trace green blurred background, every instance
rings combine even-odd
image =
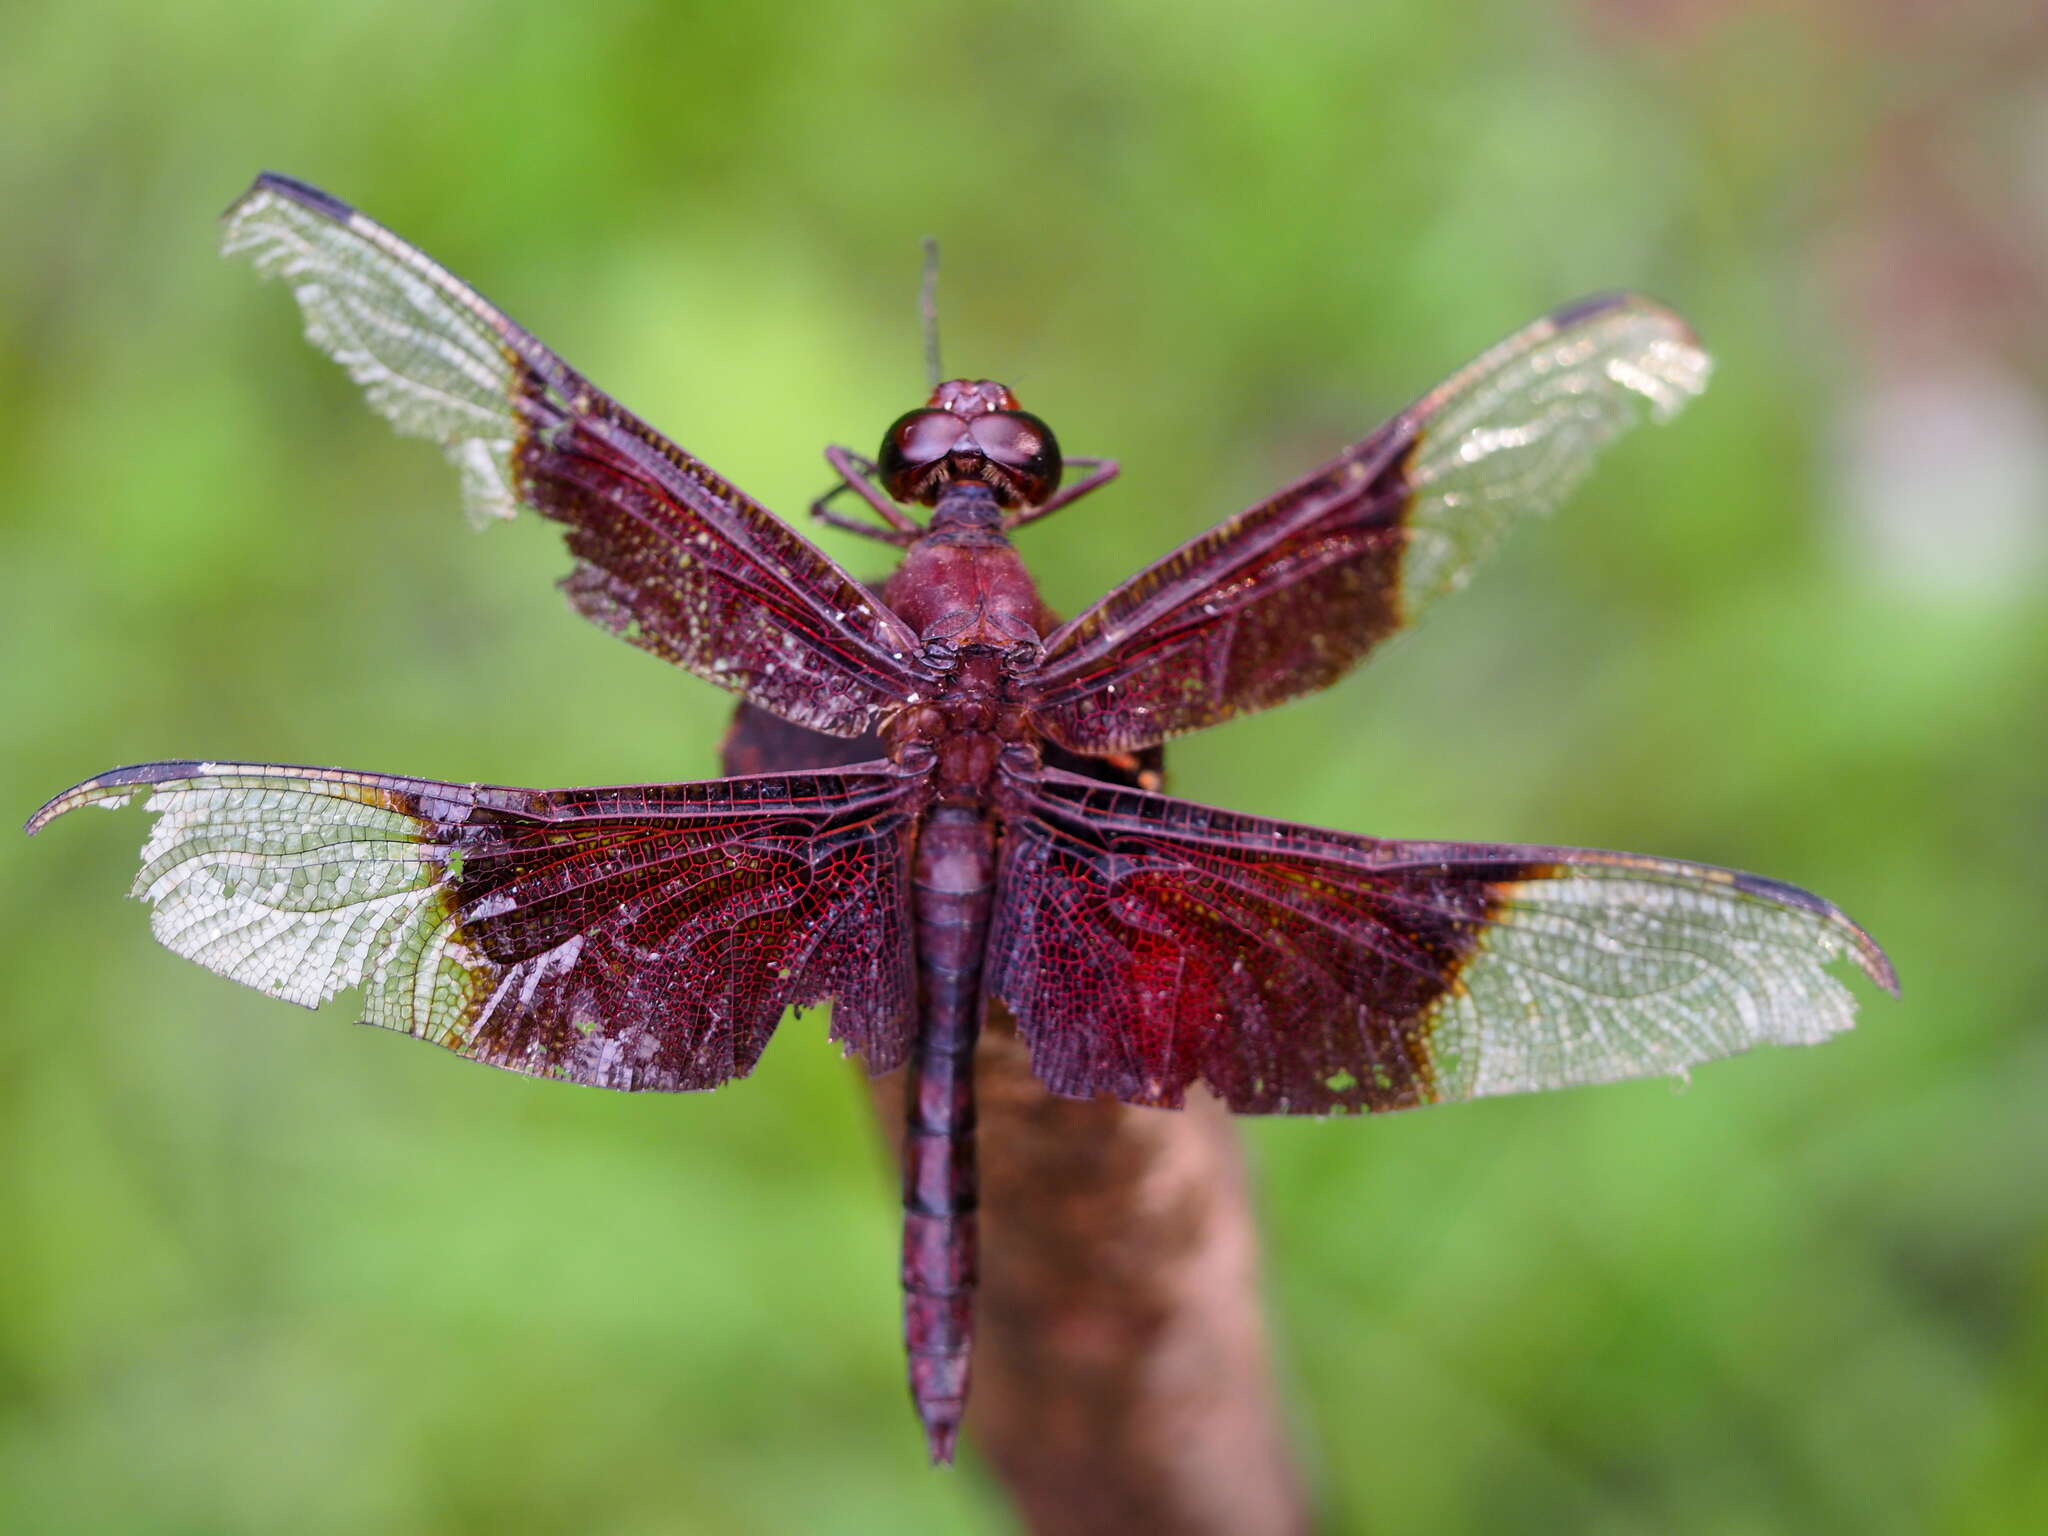
[[[1643,287],[1691,315],[1719,357],[1715,386],[1672,429],[1634,435],[1557,520],[1523,532],[1464,597],[1340,689],[1178,747],[1175,784],[1190,797],[1389,835],[1623,846],[1763,870],[1837,898],[1889,945],[1907,989],[1841,1041],[1652,1082],[1360,1123],[1250,1125],[1277,1348],[1315,1495],[1332,1530],[2018,1531],[2048,1526],[2048,904],[2042,893],[2048,447],[2048,43],[2036,5],[1647,4],[841,5],[137,4],[11,7],[0,18],[0,385],[4,783],[17,815],[90,771],[150,757],[265,758],[544,786],[708,775],[729,701],[576,620],[548,586],[567,560],[538,525],[470,534],[437,454],[391,435],[299,334],[287,297],[213,257],[213,217],[261,166],[315,180],[426,246],[616,394],[773,506],[794,511],[826,483],[823,443],[869,444],[920,392],[915,239],[941,236],[949,370],[1008,379],[1075,452],[1120,455],[1123,482],[1025,539],[1053,601],[1069,611],[1162,550],[1311,464],[1536,312],[1593,288]],[[8,1048],[0,1081],[0,1526],[49,1531],[989,1531],[1013,1522],[982,1469],[928,1473],[900,1383],[892,1182],[857,1085],[813,1018],[784,1030],[751,1080],[701,1099],[615,1097],[514,1079],[246,993],[156,949],[126,889],[145,822],[73,821],[0,857]]]

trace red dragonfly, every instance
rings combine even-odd
[[[360,987],[366,1020],[513,1071],[620,1090],[706,1090],[748,1073],[786,1010],[831,1001],[831,1035],[875,1073],[912,1071],[903,1165],[905,1329],[911,1391],[934,1461],[950,1461],[966,1400],[976,1261],[973,1050],[989,1000],[1005,1003],[1052,1093],[1173,1109],[1197,1086],[1244,1113],[1370,1111],[1664,1073],[1759,1044],[1815,1043],[1852,1024],[1854,1000],[1828,966],[1846,958],[1895,993],[1893,968],[1871,937],[1825,900],[1778,881],[1691,863],[1558,847],[1387,841],[1204,807],[1158,793],[1157,747],[1168,739],[1323,688],[1457,586],[1516,518],[1557,504],[1606,443],[1644,414],[1667,417],[1704,386],[1708,361],[1683,321],[1636,296],[1602,296],[1563,308],[1510,337],[1323,467],[1192,540],[1064,624],[1044,606],[1009,536],[1113,479],[1113,461],[1063,459],[1053,432],[998,383],[952,380],[888,428],[876,460],[829,449],[842,482],[811,511],[903,549],[896,573],[875,591],[596,387],[434,260],[322,190],[266,174],[225,215],[225,246],[292,288],[308,330],[400,430],[440,441],[479,520],[530,509],[567,528],[570,604],[613,633],[740,695],[728,764],[794,767],[675,785],[530,790],[268,764],[162,762],[104,772],[49,801],[27,824],[146,793],[156,818],[136,886],[162,943],[234,980],[308,1007]],[[830,509],[845,491],[864,498],[875,525]]]

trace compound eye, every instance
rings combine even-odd
[[[1059,447],[1051,429],[1040,418],[1023,411],[997,411],[975,419],[969,425],[969,432],[986,457],[1009,472],[1019,500],[1027,505],[1034,505],[1050,497],[1061,481],[1063,464]]]
[[[967,423],[947,410],[925,408],[908,412],[891,425],[884,437],[877,458],[877,470],[889,494],[900,501],[916,500],[917,482],[926,468],[945,458],[966,431]]]

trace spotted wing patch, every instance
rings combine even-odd
[[[1763,1044],[1812,1044],[1851,1025],[1855,1000],[1829,966],[1848,958],[1882,986],[1896,987],[1889,963],[1870,937],[1829,904],[1793,887],[1710,867],[1622,854],[1519,846],[1386,842],[1240,815],[1051,771],[1010,781],[989,984],[1015,1014],[1039,1077],[1057,1093],[1174,1106],[1199,1082],[1241,1112],[1302,1113],[1377,1110],[1671,1072]]]
[[[1666,419],[1706,383],[1708,360],[1681,319],[1647,300],[1623,294],[1582,302],[1536,322],[1488,352],[1328,465],[1191,541],[1047,637],[1043,663],[1019,685],[1044,733],[1070,750],[1097,753],[1134,750],[1314,691],[1336,680],[1437,598],[1461,585],[1516,519],[1555,507],[1584,476],[1602,448],[1644,415]]]
[[[888,709],[933,687],[909,627],[826,556],[738,489],[605,395],[488,301],[422,252],[338,199],[289,178],[265,175],[225,215],[224,249],[287,283],[303,311],[308,338],[342,364],[377,410],[403,432],[437,441],[460,474],[466,505],[478,524],[512,516],[521,505],[563,525],[578,565],[562,585],[578,613],[634,644],[807,728],[854,737],[874,727]]]
[[[56,797],[28,823],[30,833],[81,804],[121,805],[140,794],[157,817],[132,894],[151,904],[154,933],[168,948],[244,985],[310,1008],[360,988],[364,1020],[513,1071],[618,1089],[702,1090],[749,1072],[785,1009],[835,999],[832,1034],[878,1073],[902,1062],[914,1023],[915,987],[908,927],[907,844],[918,788],[885,764],[667,786],[532,791],[283,766],[181,762],[113,770]]]

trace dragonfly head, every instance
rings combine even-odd
[[[1008,388],[993,381],[953,380],[939,383],[926,405],[897,419],[886,432],[876,462],[885,489],[899,501],[934,505],[947,486],[965,481],[987,484],[1004,508],[1036,506],[1051,497],[1061,483],[1062,461],[1057,439],[1043,420],[1020,409]]]

